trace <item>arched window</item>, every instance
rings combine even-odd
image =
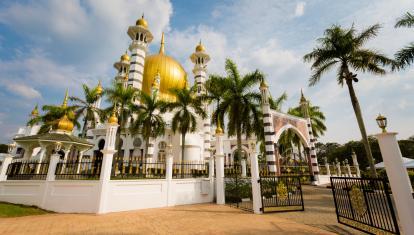
[[[140,41],[143,41],[143,34],[140,34]]]
[[[105,144],[105,140],[103,139],[101,139],[98,143],[98,149],[101,150],[104,148]]]

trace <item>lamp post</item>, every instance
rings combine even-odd
[[[402,234],[410,234],[414,229],[414,225],[413,221],[414,217],[414,200],[412,194],[411,184],[408,177],[407,171],[403,163],[402,156],[396,137],[397,133],[393,132],[386,132],[387,121],[386,117],[379,115],[376,119],[378,126],[382,129],[382,133],[376,134],[383,159],[385,167],[390,184],[396,208],[400,222]]]

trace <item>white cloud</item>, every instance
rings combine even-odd
[[[296,5],[295,11],[294,15],[297,17],[299,17],[303,15],[305,10],[305,7],[306,3],[304,2],[298,2]]]
[[[19,96],[23,97],[27,99],[31,99],[40,98],[41,96],[40,92],[35,89],[24,84],[10,83],[6,85],[6,86],[9,91],[14,93]]]

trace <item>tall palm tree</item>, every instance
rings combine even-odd
[[[134,104],[134,103],[138,96],[138,90],[131,86],[124,87],[122,83],[113,82],[112,87],[107,88],[104,90],[104,94],[107,98],[108,102],[112,103],[112,106],[103,111],[104,115],[109,115],[110,111],[113,110],[115,104],[118,114],[118,119],[120,127],[117,131],[116,139],[116,143],[118,152],[118,156],[120,156],[122,147],[121,136],[121,132],[126,130],[128,121],[132,116],[132,112],[131,108]]]
[[[140,105],[132,107],[134,113],[138,113],[137,118],[131,125],[130,128],[132,134],[142,133],[141,134],[145,140],[146,145],[145,150],[145,155],[149,154],[148,153],[148,145],[150,138],[155,138],[164,135],[166,123],[163,119],[161,110],[163,109],[166,104],[162,101],[157,99],[157,97],[155,94],[149,95],[143,92],[139,92]]]
[[[252,88],[260,83],[264,78],[263,74],[257,70],[251,73],[241,76],[235,63],[231,59],[226,59],[225,68],[227,76],[225,77],[221,77],[222,94],[220,103],[213,115],[219,117],[226,115],[228,120],[227,126],[228,136],[236,136],[237,140],[237,157],[242,153],[242,134],[250,135],[252,131],[251,124],[251,118],[253,117],[257,119],[259,118],[258,114],[259,114],[258,108],[260,104],[261,98],[260,93],[253,91]]]
[[[181,135],[181,140],[182,144],[181,148],[182,156],[182,161],[184,161],[185,153],[184,154],[185,146],[186,134],[190,132],[195,132],[197,128],[197,115],[204,119],[206,116],[206,112],[203,107],[202,99],[196,97],[194,87],[190,89],[186,87],[181,89],[172,89],[171,92],[176,98],[176,100],[170,103],[167,103],[162,111],[167,110],[174,112],[172,119],[172,129],[174,133],[178,131]]]
[[[403,68],[413,63],[414,59],[414,42],[412,42],[406,46],[398,51],[395,55],[396,60],[396,64],[397,65],[392,68],[394,69],[399,68],[397,69]],[[396,25],[395,23],[395,28],[404,27],[410,28],[414,27],[414,17],[411,13],[407,12],[407,13],[397,20]]]
[[[312,86],[318,83],[322,75],[337,66],[337,80],[341,87],[344,83],[347,85],[353,107],[359,127],[364,145],[366,154],[370,165],[372,176],[376,176],[375,168],[371,150],[368,140],[360,106],[353,86],[353,82],[358,82],[357,75],[351,72],[351,69],[362,72],[367,72],[378,75],[382,75],[386,73],[384,66],[393,64],[393,61],[377,51],[369,49],[363,48],[364,44],[370,39],[376,36],[380,28],[378,24],[371,26],[359,33],[353,28],[345,29],[338,25],[333,25],[332,27],[325,30],[324,36],[318,39],[319,46],[312,51],[304,56],[304,62],[312,62],[311,68],[313,72],[309,81],[309,85]]]
[[[206,93],[201,96],[200,98],[204,101],[205,101],[209,104],[213,104],[215,108],[215,112],[213,112],[212,123],[217,125],[217,121],[219,117],[216,115],[220,114],[217,111],[218,108],[222,99],[222,95],[224,91],[224,87],[222,85],[224,78],[217,75],[210,75],[208,80],[205,83],[205,85]],[[220,122],[223,123],[222,116]]]
[[[90,127],[94,128],[97,120],[96,119],[100,116],[96,116],[96,114],[100,115],[100,109],[96,108],[93,104],[100,98],[101,92],[100,88],[96,87],[91,89],[85,83],[81,86],[83,87],[84,95],[84,99],[72,96],[69,98],[71,101],[75,101],[78,108],[75,112],[77,116],[83,116],[83,125],[82,130],[81,137],[85,138],[86,137],[87,127],[87,122],[90,121],[92,126]]]

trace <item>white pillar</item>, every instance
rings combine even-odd
[[[325,165],[327,173],[327,175],[331,175],[329,165],[329,164],[326,160]]]
[[[175,202],[173,200],[173,189],[172,184],[173,166],[173,161],[172,146],[169,146],[168,149],[168,153],[166,157],[166,172],[167,190],[167,206],[174,206],[175,204]]]
[[[5,155],[2,165],[0,167],[0,181],[4,181],[7,180],[7,171],[9,164],[11,164],[13,157],[11,154],[6,154],[8,155]]]
[[[215,158],[216,162],[216,200],[217,204],[225,204],[225,194],[224,175],[224,156],[223,139],[222,141],[223,136],[222,132],[219,132],[217,128],[216,133],[216,154]]]
[[[242,177],[246,177],[247,176],[246,167],[246,161],[247,160],[243,159],[241,161],[241,171]]]
[[[103,153],[102,165],[100,175],[99,186],[100,186],[98,202],[98,209],[97,213],[101,214],[102,213],[106,213],[106,207],[108,195],[109,194],[108,189],[108,184],[110,180],[113,158],[114,153],[116,153],[115,146],[116,135],[117,129],[119,125],[115,122],[111,122],[106,124],[107,130],[105,140],[105,145],[103,150],[100,151]]]
[[[347,171],[348,173],[348,177],[352,177],[352,174],[350,166],[347,162],[346,164]]]
[[[340,177],[342,176],[340,162],[338,162],[336,163],[337,171],[337,176]]]
[[[51,155],[48,169],[47,176],[46,180],[49,181],[54,181],[55,179],[55,175],[58,162],[59,164],[60,159],[60,155],[57,153],[59,151],[55,151],[57,152],[55,153]]]
[[[406,169],[403,163],[402,156],[396,137],[397,133],[386,132],[384,133],[376,134],[380,148],[388,178],[389,180],[396,208],[400,222],[401,232],[403,234],[411,234],[414,230],[414,201],[412,193],[412,189]]]
[[[214,156],[210,156],[209,161],[209,178],[212,179],[214,178],[214,169],[215,171],[214,166]]]
[[[274,129],[273,122],[269,100],[270,97],[267,84],[263,81],[262,82],[260,86],[260,87],[262,102],[263,122],[264,126],[265,144],[265,151],[266,159],[269,170],[269,172],[276,174],[277,173],[276,158],[275,154],[276,154],[274,146],[274,142],[273,139],[275,134]]]
[[[353,150],[352,154],[353,166],[355,167],[356,171],[356,177],[361,177],[361,175],[358,162],[356,153]]]
[[[253,209],[255,214],[261,214],[262,212],[261,210],[262,206],[261,193],[259,179],[259,168],[258,159],[256,151],[253,151],[251,155],[251,179],[252,189],[253,205]]]
[[[80,173],[80,169],[82,161],[83,155],[85,151],[81,151],[79,152],[78,161],[76,173],[78,174]]]
[[[46,152],[46,146],[42,146],[41,149],[39,159],[39,161],[37,162],[42,163],[44,156]],[[40,169],[41,165],[42,164],[38,164],[36,168],[36,174],[39,174]]]

